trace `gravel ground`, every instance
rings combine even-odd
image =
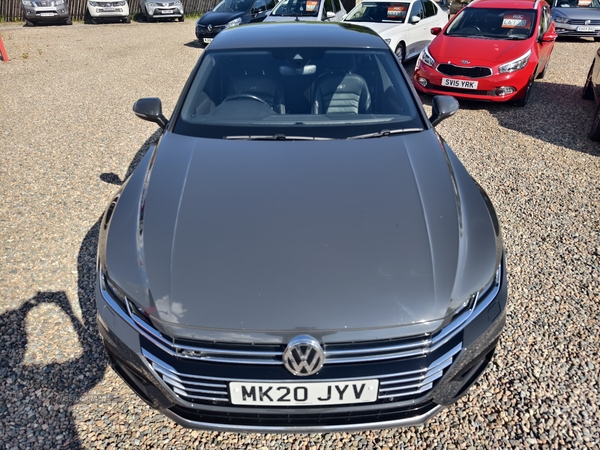
[[[95,326],[93,291],[97,222],[111,195],[157,134],[155,125],[136,119],[130,109],[136,98],[158,95],[168,116],[201,50],[194,43],[194,23],[176,23],[24,28],[10,24],[0,25],[0,32],[11,62],[0,62],[0,388],[0,448],[149,448],[254,449],[549,448],[600,448],[599,368],[600,326],[600,146],[586,138],[596,106],[580,99],[580,90],[598,45],[590,40],[558,41],[546,79],[536,81],[530,103],[522,109],[506,105],[463,103],[458,114],[439,125],[438,129],[493,200],[503,225],[509,274],[510,302],[507,326],[496,356],[487,371],[463,399],[421,427],[356,433],[297,435],[240,434],[190,431],[174,424],[139,400],[108,366]]]

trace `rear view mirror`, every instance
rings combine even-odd
[[[442,28],[438,27],[433,27],[435,28],[431,28],[430,33],[433,35],[439,35],[442,30]]]
[[[431,123],[434,127],[438,124],[443,120],[451,116],[457,112],[459,108],[459,105],[456,99],[452,96],[438,95],[433,98],[432,103],[432,114],[429,119]]]
[[[134,113],[140,118],[158,124],[162,129],[166,128],[168,121],[162,113],[162,106],[160,98],[142,98],[135,102],[133,109]]]

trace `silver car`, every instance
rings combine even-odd
[[[25,20],[27,26],[32,26],[43,23],[62,23],[68,25],[72,25],[72,20],[69,9],[68,4],[66,0],[45,0],[41,1],[35,0],[21,0],[22,9]]]
[[[148,22],[165,19],[177,19],[181,22],[185,20],[184,13],[184,8],[181,0],[160,2],[147,0],[140,0],[140,12]]]
[[[100,224],[96,297],[99,329],[113,368],[146,402],[184,426],[216,430],[267,432],[317,432],[419,425],[462,396],[484,370],[493,355],[506,319],[507,287],[503,245],[498,219],[489,199],[433,127],[459,109],[454,97],[434,96],[429,119],[404,70],[388,45],[371,30],[355,25],[298,22],[234,27],[220,32],[202,54],[169,120],[163,114],[159,98],[143,98],[134,105],[135,114],[162,127],[162,135],[111,201]]]
[[[552,0],[552,17],[555,23],[556,31],[559,37],[593,37],[595,41],[600,41],[600,0]]]

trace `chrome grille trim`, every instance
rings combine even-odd
[[[395,359],[404,359],[417,356],[425,356],[437,350],[460,332],[492,303],[498,294],[502,275],[502,266],[498,266],[494,282],[489,290],[480,297],[476,298],[472,308],[463,312],[440,331],[434,335],[410,342],[404,343],[393,343],[386,345],[379,342],[374,343],[372,347],[365,348],[336,350],[336,344],[324,345],[325,351],[325,364],[344,364],[383,361]],[[282,365],[283,345],[280,345],[281,351],[263,350],[257,349],[252,351],[232,349],[225,349],[177,344],[173,339],[167,339],[159,331],[149,324],[134,311],[136,307],[126,298],[124,303],[126,311],[113,299],[112,295],[117,295],[109,293],[104,274],[100,270],[100,290],[104,299],[118,315],[143,336],[169,355],[182,359],[206,361],[219,363],[240,364]]]
[[[142,353],[148,364],[166,387],[178,397],[187,402],[198,400],[214,402],[229,403],[229,396],[228,387],[230,382],[239,382],[290,383],[290,379],[282,380],[262,380],[229,378],[207,377],[193,374],[181,373],[142,347]],[[358,381],[368,379],[380,379],[379,385],[378,400],[413,396],[429,391],[433,386],[433,382],[441,378],[446,368],[450,366],[463,347],[460,343],[423,369],[389,374],[365,376],[361,377],[310,380],[302,380],[307,383],[316,382],[339,382]]]

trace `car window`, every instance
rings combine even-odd
[[[552,7],[571,8],[600,8],[600,0],[553,0]]]
[[[436,15],[437,11],[436,7],[431,0],[423,0],[424,9],[425,15],[425,17],[430,17]]]
[[[341,0],[334,0],[334,6],[336,11],[340,11],[341,10],[340,1]]]
[[[255,12],[259,12],[267,10],[266,9],[266,4],[265,0],[256,0],[252,6]]]
[[[329,12],[333,12],[335,13],[332,0],[324,0],[324,12],[323,10],[324,17],[326,17],[326,13]]]
[[[212,11],[219,12],[243,12],[247,11],[252,3],[252,0],[223,0],[214,7]]]
[[[278,135],[344,139],[352,136],[398,129],[421,129],[425,126],[407,80],[402,74],[392,53],[383,49],[348,50],[298,47],[286,49],[278,48],[249,51],[206,50],[192,81],[174,126],[174,133],[220,139],[226,136],[259,136]]]
[[[420,0],[414,3],[410,14],[410,17],[416,16],[422,19],[426,16],[424,16],[423,6]]]
[[[266,4],[267,8],[267,10],[273,9],[275,6],[277,2],[276,0],[267,0]]]
[[[471,36],[484,37],[495,39],[525,39],[531,37],[536,30],[535,27],[537,18],[537,14],[535,10],[512,9],[488,8],[465,8],[459,13],[446,30],[445,34],[449,36],[454,36],[467,37]]]
[[[409,7],[409,3],[393,2],[372,2],[364,1],[354,8],[345,19],[346,21],[365,22],[379,22],[400,23],[404,23],[406,19]]]
[[[320,0],[281,0],[273,10],[271,15],[276,16],[287,16],[292,17],[296,16],[313,17],[318,17]]]

